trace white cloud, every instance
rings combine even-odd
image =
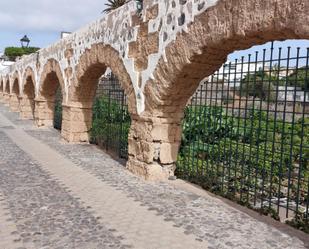
[[[0,30],[13,31],[63,31],[61,30],[69,31],[73,31],[102,16],[101,12],[104,8],[105,0],[59,0],[0,0]]]

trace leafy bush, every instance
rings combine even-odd
[[[17,56],[18,57],[25,55],[31,54],[36,52],[41,48],[33,47],[24,48],[20,47],[8,47],[6,48],[4,53],[6,57],[7,56],[11,61],[15,61]]]
[[[128,112],[127,107],[122,105],[118,101],[109,99],[105,96],[96,99],[93,108],[93,122],[91,132],[91,141],[107,148],[111,147],[118,151],[121,157],[127,157],[127,150],[128,136],[130,125],[130,116]]]
[[[280,120],[276,120],[268,115],[266,111],[249,110],[245,117],[229,113],[221,107],[190,106],[186,107],[182,138],[178,161],[177,174],[203,186],[204,188],[231,198],[237,197],[241,202],[249,203],[251,197],[257,196],[266,199],[282,195],[280,185],[289,178],[295,179],[290,182],[290,198],[295,199],[298,194],[297,183],[300,187],[299,201],[304,203],[308,197],[304,194],[308,192],[309,167],[308,163],[309,153],[309,117],[301,118],[294,124]],[[298,173],[298,166],[302,165],[302,170]],[[299,173],[300,181],[297,180]]]

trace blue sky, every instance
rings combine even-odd
[[[8,46],[20,46],[20,40],[26,33],[31,41],[30,46],[44,47],[56,41],[60,38],[61,31],[74,31],[92,21],[103,15],[101,13],[107,0],[92,0],[88,1],[82,0],[23,0],[0,0],[0,53]],[[281,46],[285,47],[290,46],[294,48],[298,46],[304,49],[309,46],[309,41],[287,41],[282,43],[275,43],[276,47]],[[233,60],[249,53],[254,53],[256,49],[260,51],[264,48],[270,48],[270,44],[264,45],[240,52],[236,52],[229,56],[229,60]],[[292,48],[292,56],[296,55],[296,50]]]
[[[105,0],[90,0],[88,1],[82,0],[16,0],[0,0],[0,53],[6,46],[20,46],[20,40],[26,33],[31,41],[30,46],[44,47],[54,42],[60,38],[61,31],[74,31],[92,21],[102,16],[101,12],[104,8]]]

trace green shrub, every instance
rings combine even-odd
[[[18,57],[25,55],[31,54],[36,52],[41,48],[33,47],[24,48],[20,47],[7,47],[4,52],[5,56],[7,56],[11,61],[15,61],[17,56]]]

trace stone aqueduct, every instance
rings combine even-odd
[[[10,67],[0,73],[0,99],[9,105],[12,111],[20,112],[21,118],[33,118],[38,126],[48,126],[52,124],[56,89],[60,84],[63,95],[63,112],[62,137],[67,141],[73,143],[88,142],[88,133],[91,128],[92,118],[92,105],[99,77],[104,73],[108,66],[118,78],[127,96],[132,123],[129,135],[129,158],[126,167],[136,174],[149,179],[161,179],[173,175],[181,136],[181,122],[186,104],[202,79],[210,75],[224,63],[228,54],[236,50],[244,49],[273,40],[296,39],[309,39],[309,0],[144,0],[144,8],[141,15],[137,15],[135,1],[132,1],[108,15],[50,46],[34,54],[23,57]]]

